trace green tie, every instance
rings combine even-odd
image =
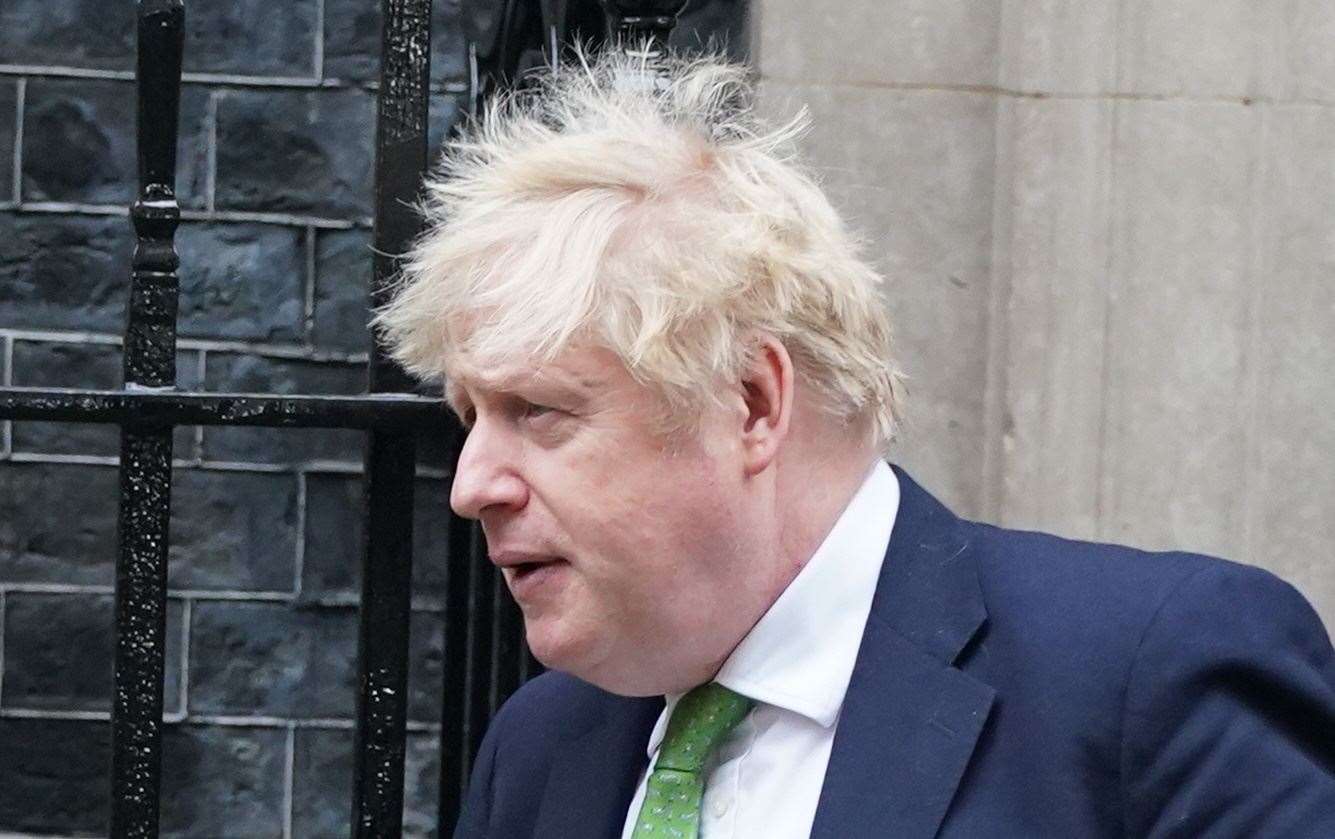
[[[703,768],[708,757],[730,731],[745,717],[752,705],[751,700],[713,682],[694,688],[682,697],[670,718],[654,769],[647,780],[645,797],[632,835],[633,839],[698,839],[700,814],[704,788]]]

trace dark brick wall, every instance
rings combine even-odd
[[[326,837],[348,834],[363,438],[352,432],[180,428],[176,433],[168,621],[163,827],[165,836]],[[184,218],[177,240],[182,262],[178,383],[187,389],[342,394],[363,391],[379,9],[377,0],[187,2],[188,26],[178,156],[178,190]],[[116,388],[132,234],[126,212],[135,184],[133,52],[135,4],[127,0],[3,0],[0,4],[0,384]],[[105,835],[108,814],[112,604],[118,436],[114,427],[6,422],[0,429],[0,834]],[[434,836],[437,787],[447,488],[441,440],[426,434],[420,444],[405,825],[407,836]],[[465,86],[464,50],[456,0],[437,0],[433,34],[432,142],[437,145],[455,118]],[[677,36],[685,46],[722,32],[741,50],[741,0],[696,0]]]

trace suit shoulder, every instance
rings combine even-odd
[[[980,582],[990,596],[988,605],[1013,599],[1038,616],[1052,610],[1069,614],[1073,606],[1082,610],[1069,616],[1088,621],[1118,614],[1135,618],[1142,623],[1152,618],[1162,602],[1187,581],[1198,575],[1253,580],[1265,579],[1286,586],[1269,572],[1220,558],[1184,551],[1149,551],[1117,544],[1078,540],[1035,531],[1014,530],[973,522],[964,522],[979,566]]]
[[[1287,621],[1293,625],[1289,633],[1309,639],[1308,644],[1329,644],[1310,605],[1289,585],[1267,571],[1218,558],[1186,552],[1150,552],[1124,546],[1074,540],[1043,533],[1005,529],[966,521],[962,526],[974,557],[988,615],[987,638],[990,650],[1017,658],[1041,658],[1059,673],[1083,672],[1094,666],[1109,676],[1128,672],[1148,636],[1201,631],[1192,627],[1220,624],[1242,608],[1268,627]]]

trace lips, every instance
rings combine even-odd
[[[552,582],[569,563],[560,557],[524,551],[502,551],[491,554],[491,561],[502,569],[512,594],[518,600],[528,599],[538,594],[546,583]]]

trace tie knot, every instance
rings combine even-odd
[[[661,745],[656,768],[678,770],[688,772],[699,772],[708,756],[730,731],[746,716],[753,704],[750,699],[716,683],[711,682],[693,689],[680,699],[669,720],[667,732]]]

